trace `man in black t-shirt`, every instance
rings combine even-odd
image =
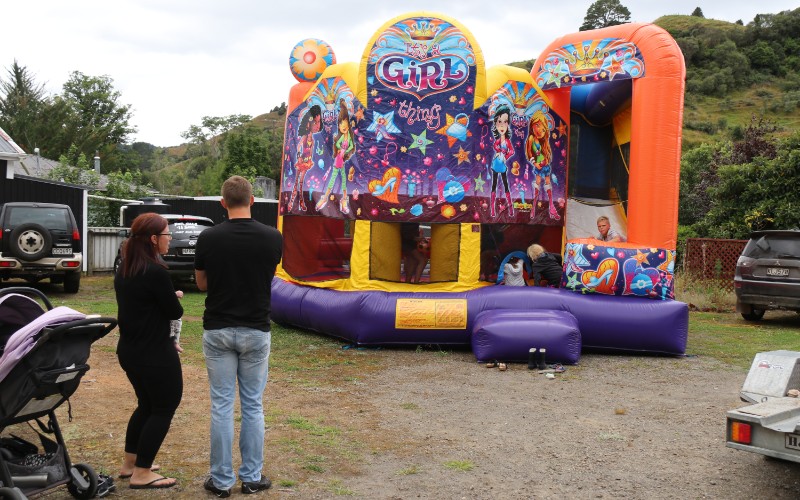
[[[198,238],[195,259],[195,275],[198,288],[208,292],[205,302],[203,344],[210,386],[211,414],[210,476],[203,487],[219,497],[227,497],[236,480],[232,465],[232,445],[234,434],[234,406],[238,381],[241,410],[241,427],[239,445],[242,461],[238,473],[243,493],[252,493],[269,488],[272,482],[262,474],[264,459],[264,418],[262,399],[268,376],[268,364],[271,342],[269,314],[271,283],[282,254],[282,236],[277,230],[252,219],[250,207],[254,201],[251,184],[241,176],[232,176],[222,186],[222,204],[228,212],[228,220],[202,232]]]

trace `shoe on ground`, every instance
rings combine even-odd
[[[241,492],[244,494],[252,494],[261,491],[269,489],[271,486],[271,480],[263,475],[261,475],[260,480],[253,482],[248,482],[242,481],[242,485]]]
[[[204,489],[210,492],[216,496],[220,498],[225,498],[230,497],[231,493],[231,489],[227,489],[223,490],[215,486],[211,477],[209,477],[204,484]]]

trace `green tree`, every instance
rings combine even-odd
[[[619,0],[596,0],[589,8],[582,24],[578,31],[583,31],[611,26],[618,25],[630,22],[630,13],[629,9],[621,4]]]
[[[44,111],[47,107],[46,96],[43,85],[37,84],[34,77],[28,69],[15,60],[8,70],[7,78],[0,80],[0,126],[27,152],[33,152],[34,148],[38,146],[39,133],[41,129],[40,124]]]
[[[264,139],[253,133],[230,133],[226,139],[224,159],[226,166],[223,174],[226,178],[233,174],[229,172],[238,169],[252,169],[256,175],[265,176],[269,173],[267,162],[267,149]]]
[[[754,118],[744,130],[742,139],[729,143],[722,143],[693,150],[685,155],[681,166],[688,168],[682,173],[681,186],[686,182],[687,192],[681,194],[681,210],[690,210],[693,205],[696,211],[681,214],[681,223],[691,223],[695,232],[706,237],[727,238],[746,238],[752,230],[774,228],[790,228],[800,226],[800,208],[795,191],[790,186],[800,185],[800,132],[783,139],[774,139],[775,126],[764,120]],[[703,161],[707,166],[703,170]]]
[[[697,6],[691,14],[691,16],[697,17],[704,18],[704,16],[701,8]]]
[[[47,176],[51,179],[72,184],[88,186],[96,189],[100,180],[99,174],[93,170],[92,166],[84,153],[79,151],[75,145],[72,145],[68,151],[59,157],[58,165],[48,172]]]
[[[114,88],[112,79],[107,76],[88,76],[74,70],[63,86],[62,98],[72,113],[73,121],[65,126],[68,140],[89,157],[99,150],[102,161],[104,171],[116,171],[119,154],[116,146],[127,142],[130,135],[136,132],[136,128],[129,123],[132,116],[131,106],[120,103],[121,93]]]
[[[232,129],[239,127],[251,121],[252,117],[249,115],[234,115],[236,114],[225,117],[220,117],[204,116],[201,121],[201,125],[190,125],[189,129],[181,133],[181,137],[189,141],[193,144],[199,146],[200,155],[210,154],[215,160],[219,158],[221,154],[220,143],[222,136]]]
[[[138,171],[129,171],[125,172],[110,172],[106,177],[106,184],[104,190],[96,189],[91,193],[96,196],[90,197],[88,218],[90,226],[101,227],[113,227],[120,226],[120,208],[130,200],[137,200],[150,194],[152,187],[144,182],[142,173]]]

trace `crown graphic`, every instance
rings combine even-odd
[[[521,92],[517,93],[515,91],[512,101],[514,105],[518,110],[526,107],[527,103],[527,99],[524,93]]]
[[[412,40],[425,41],[434,39],[440,28],[438,26],[434,25],[428,21],[418,20],[417,22],[409,26],[406,31]]]
[[[598,73],[602,66],[604,60],[607,55],[596,46],[588,45],[578,46],[565,60],[570,72],[573,77],[582,77],[591,76]]]

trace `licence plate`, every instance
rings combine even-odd
[[[194,255],[195,253],[195,249],[193,248],[184,248],[186,249],[182,249],[182,254],[185,255]]]
[[[788,276],[789,274],[789,269],[787,268],[767,268],[767,276],[777,276],[779,277],[784,276]]]
[[[72,248],[66,247],[68,248],[61,248],[56,247],[52,248],[52,254],[57,255],[70,255],[73,253]]]
[[[800,450],[800,435],[796,434],[787,433],[785,436],[785,446],[787,449]]]

